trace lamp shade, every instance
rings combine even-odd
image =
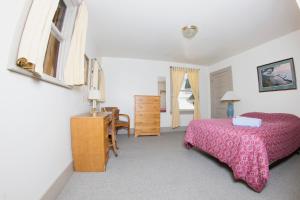
[[[91,89],[90,91],[89,89],[88,99],[91,100],[96,100],[100,101],[100,91],[95,89]]]
[[[221,99],[221,101],[239,101],[240,99],[235,95],[233,91],[227,91]]]
[[[300,10],[300,0],[296,0],[297,3]]]

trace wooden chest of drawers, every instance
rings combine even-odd
[[[82,172],[102,172],[106,170],[106,164],[108,160],[108,155],[109,150],[108,141],[108,128],[110,121],[110,117],[106,114],[98,114],[95,118],[89,115],[75,116],[71,118],[72,147],[72,151],[74,164],[74,170]]]
[[[135,137],[139,136],[140,135],[160,135],[160,97],[158,96],[144,96],[136,95],[135,98]]]

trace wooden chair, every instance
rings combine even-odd
[[[104,107],[100,110],[103,112],[112,112],[113,109],[117,109],[118,113],[115,117],[116,121],[115,123],[116,131],[116,135],[118,130],[118,129],[123,128],[124,128],[124,127],[128,129],[128,137],[130,137],[130,119],[129,115],[125,114],[120,114],[119,111],[118,107]],[[120,117],[124,117],[128,120],[126,121],[120,120]]]
[[[112,148],[113,152],[116,157],[118,156],[117,150],[118,150],[116,134],[117,129],[116,126],[116,119],[117,119],[116,117],[118,116],[119,110],[114,108],[113,110],[112,108],[111,115],[111,123],[109,129],[109,141],[110,139],[109,147]]]

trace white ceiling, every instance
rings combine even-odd
[[[295,0],[86,0],[89,10],[89,19],[88,44],[95,44],[95,55],[102,57],[118,57],[148,59],[189,63],[208,65],[237,54],[263,43],[284,35],[300,28],[300,13]],[[195,38],[191,40],[183,38],[181,31],[181,27],[190,24],[198,26],[199,31]]]

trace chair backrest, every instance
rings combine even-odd
[[[111,116],[112,114],[112,119],[117,120],[119,119],[119,109],[114,109],[116,108],[112,109]]]
[[[103,112],[112,112],[113,109],[118,109],[118,107],[102,107],[101,110]]]
[[[113,114],[112,115],[114,119],[119,120],[119,111],[118,107],[102,107],[101,110],[102,112],[106,112],[113,113],[113,109],[114,110],[118,110],[114,112],[118,112],[116,113],[118,114],[115,113],[114,115],[116,116],[113,116]]]

